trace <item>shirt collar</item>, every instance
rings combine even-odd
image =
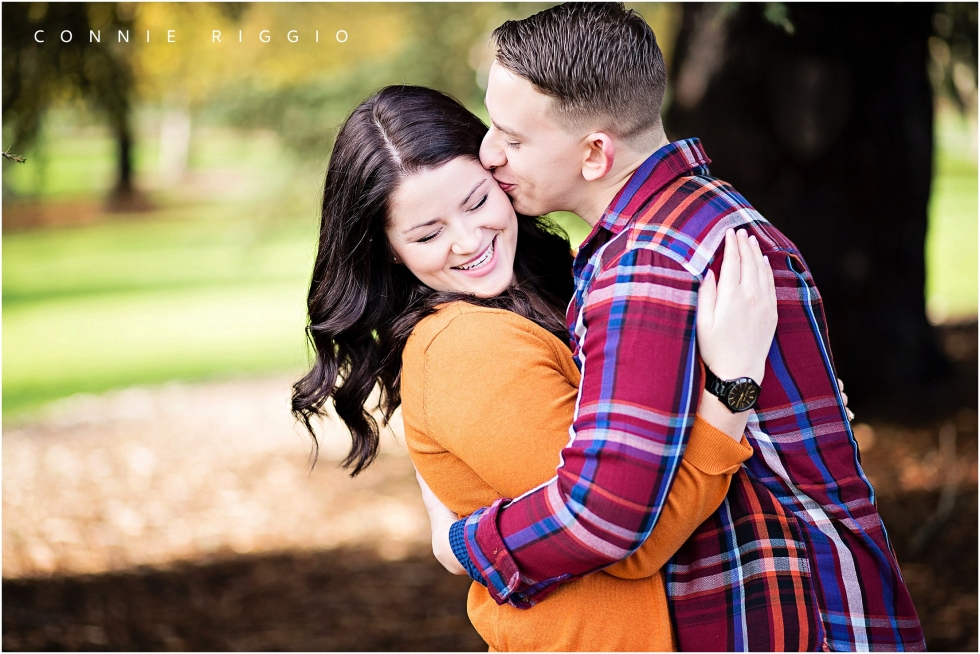
[[[636,212],[647,203],[647,200],[681,176],[692,174],[707,174],[707,166],[711,161],[704,152],[699,139],[691,138],[670,143],[656,151],[640,165],[604,212],[590,234],[583,243],[582,247],[592,239],[599,229],[605,229],[617,235],[630,221]]]

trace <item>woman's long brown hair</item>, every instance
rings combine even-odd
[[[332,397],[337,414],[351,431],[352,447],[342,464],[354,477],[375,459],[379,445],[379,426],[365,404],[376,383],[382,388],[378,407],[387,421],[400,404],[401,351],[416,324],[443,303],[456,300],[510,310],[537,323],[567,343],[563,314],[572,294],[571,255],[567,234],[545,217],[518,216],[518,240],[514,265],[517,284],[494,298],[436,291],[419,282],[404,266],[394,264],[385,233],[390,199],[402,178],[424,169],[435,168],[461,156],[479,160],[479,149],[487,127],[453,98],[427,87],[389,86],[372,95],[352,112],[339,132],[332,151],[324,187],[318,249],[308,295],[308,338],[316,357],[310,371],[293,386],[292,410],[314,439],[314,458],[319,444],[311,421],[324,415],[324,403]]]

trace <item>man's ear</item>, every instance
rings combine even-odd
[[[588,135],[585,139],[588,151],[582,167],[582,176],[587,181],[594,181],[600,179],[609,173],[613,166],[615,157],[615,147],[609,134],[601,132],[595,132]]]

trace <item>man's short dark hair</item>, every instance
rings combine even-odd
[[[553,98],[555,117],[566,125],[579,125],[594,118],[602,121],[603,128],[628,141],[634,141],[661,125],[660,112],[667,80],[665,62],[653,31],[641,16],[621,3],[572,3],[555,6],[522,20],[505,22],[492,33],[497,46],[496,58],[499,64],[531,82],[540,92]]]

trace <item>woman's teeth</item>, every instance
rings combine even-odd
[[[484,254],[477,260],[469,264],[456,267],[461,270],[471,270],[485,265],[492,257],[494,253],[494,247],[495,239],[494,239]]]

